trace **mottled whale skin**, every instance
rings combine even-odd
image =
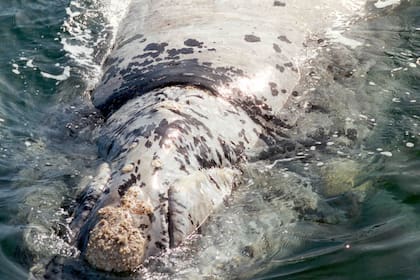
[[[221,1],[197,0],[176,1],[165,0],[132,0],[129,11],[118,32],[115,45],[104,65],[104,76],[92,96],[93,103],[107,118],[100,134],[99,150],[106,162],[100,166],[97,176],[81,196],[71,224],[75,240],[87,261],[98,269],[118,272],[135,270],[147,257],[159,254],[163,250],[177,246],[189,235],[197,231],[207,218],[231,193],[240,178],[242,165],[262,151],[287,139],[289,126],[280,116],[290,97],[298,94],[294,89],[300,78],[299,66],[312,50],[305,45],[308,35],[322,32],[334,21],[334,13],[353,14],[357,0],[349,8],[345,1],[317,1],[316,7],[306,1],[240,0]]]

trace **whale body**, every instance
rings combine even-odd
[[[309,35],[325,33],[338,14],[352,15],[363,6],[364,1],[323,1],[282,0],[218,1],[200,0],[175,1],[165,0],[133,0],[117,34],[115,45],[104,64],[103,79],[92,94],[93,103],[107,118],[100,132],[99,151],[104,160],[95,178],[81,196],[70,226],[74,234],[73,239],[88,262],[98,269],[117,272],[132,271],[139,267],[147,258],[179,245],[190,235],[199,230],[213,211],[222,205],[240,183],[243,167],[248,161],[275,146],[280,146],[288,140],[291,127],[282,113],[290,100],[300,94],[295,88],[301,78],[300,66],[314,51],[307,43]]]

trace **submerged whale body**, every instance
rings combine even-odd
[[[294,89],[301,78],[299,68],[313,50],[305,44],[310,33],[323,33],[332,23],[335,13],[354,14],[358,0],[349,7],[339,1],[318,1],[319,10],[311,1],[204,1],[183,1],[179,3],[167,0],[151,1],[133,0],[117,35],[116,43],[104,66],[104,76],[92,96],[93,103],[107,117],[99,141],[99,150],[105,161],[100,167],[97,175],[81,196],[70,225],[74,234],[74,239],[88,263],[101,270],[120,272],[136,270],[147,258],[180,244],[191,234],[199,230],[214,210],[222,204],[239,183],[243,167],[251,157],[256,159],[260,153],[287,142],[291,126],[282,116],[288,101],[300,94]]]

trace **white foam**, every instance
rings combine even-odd
[[[16,63],[13,63],[12,66],[13,67],[12,72],[17,75],[19,75],[20,74],[19,67]]]
[[[380,9],[393,5],[398,5],[400,4],[400,0],[380,0],[374,4],[375,7],[379,9]]]
[[[109,0],[96,0],[92,1],[80,0],[72,0],[66,10],[68,17],[62,26],[64,32],[60,35],[63,48],[69,57],[73,59],[80,68],[91,88],[95,85],[100,78],[101,70],[101,65],[105,56],[100,57],[97,53],[107,54],[114,41],[115,34],[120,22],[123,18],[131,1]]]
[[[336,18],[331,28],[326,29],[326,36],[330,41],[342,44],[354,49],[363,45],[363,43],[353,39],[344,36],[343,34],[352,23],[353,19],[358,18],[354,15],[363,16],[363,12],[361,10],[362,5],[360,4],[363,2],[354,1],[353,5],[346,6],[354,12],[353,16],[349,18],[349,16],[338,12],[336,12],[335,16]],[[347,1],[347,3],[351,1]]]
[[[53,79],[58,81],[62,81],[68,79],[70,76],[70,67],[68,66],[64,67],[64,68],[62,73],[58,75],[54,75],[49,73],[43,72],[41,70],[41,75],[46,78]]]

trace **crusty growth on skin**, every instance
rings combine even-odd
[[[116,272],[131,271],[138,267],[143,261],[147,247],[147,243],[145,233],[146,228],[140,226],[140,221],[134,219],[132,214],[148,216],[147,214],[152,213],[151,209],[136,199],[138,192],[132,188],[123,197],[119,206],[109,206],[102,209],[98,212],[100,220],[91,232],[86,253],[86,258],[89,263],[100,269],[107,271],[111,270]],[[108,264],[113,264],[111,268]]]

